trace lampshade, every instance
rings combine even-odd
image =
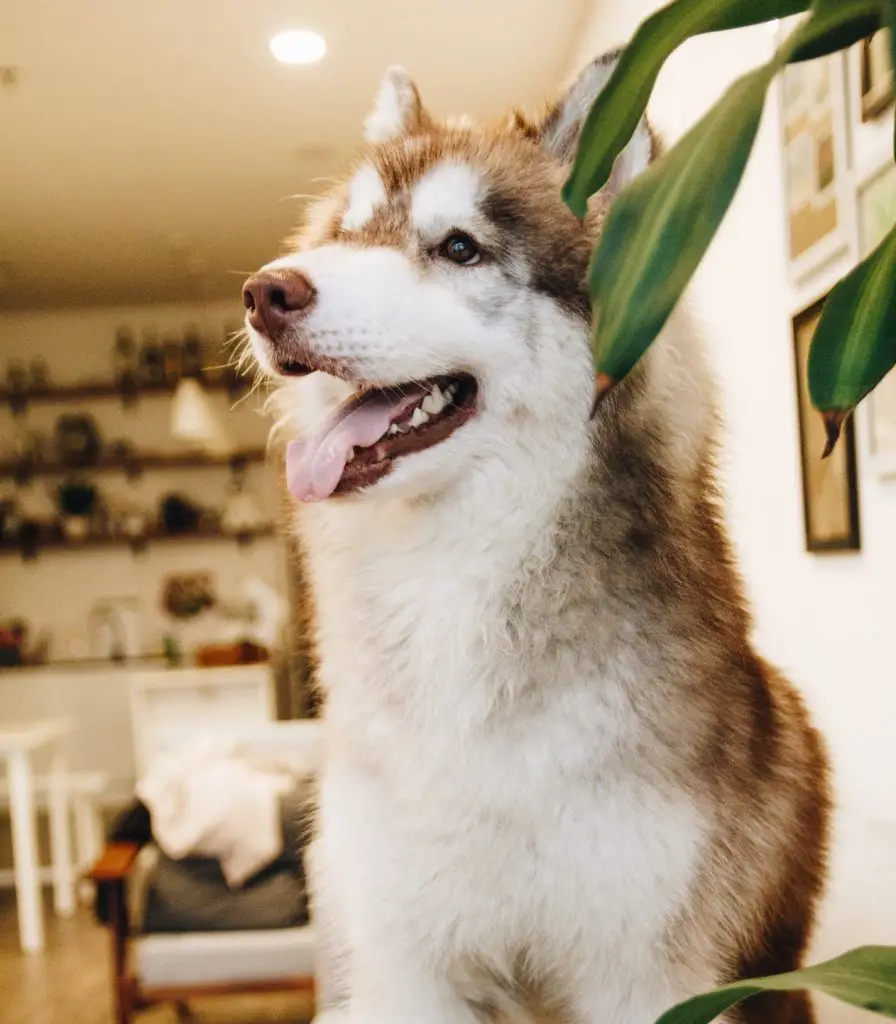
[[[200,383],[195,378],[184,378],[178,383],[172,403],[170,430],[174,438],[215,454],[226,454],[233,451],[235,447],[223,422],[211,399]]]

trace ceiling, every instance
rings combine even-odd
[[[297,195],[319,191],[322,178],[336,174],[350,156],[384,68],[400,62],[416,77],[426,102],[436,113],[486,116],[513,105],[540,103],[564,77],[590,0],[253,0],[80,0],[0,2],[0,67],[15,67],[15,82],[0,85],[0,308],[13,309],[209,298],[238,293],[241,275],[273,256],[299,213]],[[313,66],[281,66],[269,55],[268,37],[287,28],[311,28],[327,38],[328,55]]]

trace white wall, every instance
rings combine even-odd
[[[858,444],[862,550],[859,554],[811,555],[804,548],[795,383],[789,316],[823,293],[845,265],[831,266],[829,278],[797,293],[789,284],[786,263],[776,95],[771,92],[756,147],[742,187],[693,287],[691,300],[702,321],[716,365],[727,423],[725,481],[730,503],[730,521],[756,614],[756,635],[761,652],[784,668],[801,688],[829,742],[836,768],[840,814],[831,889],[814,955],[821,956],[867,941],[896,941],[896,884],[886,866],[896,858],[896,746],[892,740],[896,708],[893,581],[896,576],[896,485],[876,480],[867,461],[867,433],[858,419]],[[775,40],[766,25],[690,41],[661,74],[649,112],[667,142],[672,142],[714,102],[734,77],[770,57]],[[639,19],[660,5],[654,0],[597,0],[574,67],[628,39]],[[825,1020],[864,1019],[865,1015],[825,1005]]]
[[[163,631],[177,632],[186,648],[201,639],[210,639],[220,624],[210,612],[185,625],[173,623],[160,606],[162,581],[169,573],[211,569],[222,596],[238,596],[241,580],[252,574],[285,591],[283,548],[277,539],[260,538],[244,548],[227,541],[156,544],[137,557],[127,549],[48,550],[34,562],[22,563],[17,554],[0,556],[0,619],[24,615],[36,629],[48,627],[54,632],[54,658],[84,653],[88,612],[99,598],[137,595],[142,605],[142,645],[144,652],[158,652]],[[225,328],[240,324],[242,311],[238,302],[88,309],[0,315],[0,372],[4,373],[8,358],[29,360],[40,354],[48,363],[53,384],[112,377],[112,349],[117,326],[129,325],[139,340],[144,326],[177,333],[194,324],[211,339],[222,340]],[[222,503],[231,477],[226,468],[147,472],[134,484],[117,472],[94,477],[103,493],[118,493],[153,509],[162,495],[174,489],[207,505]],[[132,409],[123,409],[117,401],[105,399],[77,406],[95,417],[105,439],[125,437],[144,450],[178,450],[169,433],[170,398],[146,396]],[[254,396],[232,411],[226,394],[212,396],[234,439],[241,447],[264,447],[268,428]],[[7,408],[0,409],[0,452],[9,445],[14,433],[26,427],[50,434],[56,417],[70,407],[34,404],[23,418],[14,418]],[[247,486],[271,520],[277,516],[276,469],[258,463],[250,469]],[[48,507],[59,479],[36,480],[25,496],[31,507]],[[0,481],[3,494],[12,487],[9,481]]]

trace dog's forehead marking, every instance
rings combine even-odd
[[[364,164],[356,172],[350,181],[348,205],[342,220],[342,228],[347,231],[353,231],[364,227],[371,219],[377,207],[386,203],[387,199],[384,183],[376,169],[371,164]]]
[[[411,218],[416,229],[426,236],[470,223],[479,214],[479,203],[484,190],[480,172],[468,164],[455,161],[443,161],[425,172],[411,188]]]

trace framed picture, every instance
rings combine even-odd
[[[889,34],[886,30],[880,30],[860,44],[861,65],[860,86],[862,120],[867,121],[875,118],[882,114],[894,100],[894,75],[892,51]]]
[[[821,458],[825,443],[825,430],[821,417],[812,405],[809,394],[807,369],[809,349],[824,303],[823,298],[793,318],[793,337],[796,368],[797,401],[801,459],[806,547],[811,552],[855,551],[860,549],[859,517],[854,427],[852,416],[845,424],[841,438],[833,453],[826,459]]]
[[[896,224],[896,168],[889,150],[885,154],[885,163],[859,184],[857,197],[859,254],[862,260],[876,247]],[[872,465],[877,475],[883,478],[896,478],[896,371],[891,371],[865,401],[867,427]]]
[[[800,280],[849,246],[852,205],[848,177],[847,121],[844,59],[842,53],[786,66],[781,77],[780,91],[786,225],[789,264],[793,278]]]

